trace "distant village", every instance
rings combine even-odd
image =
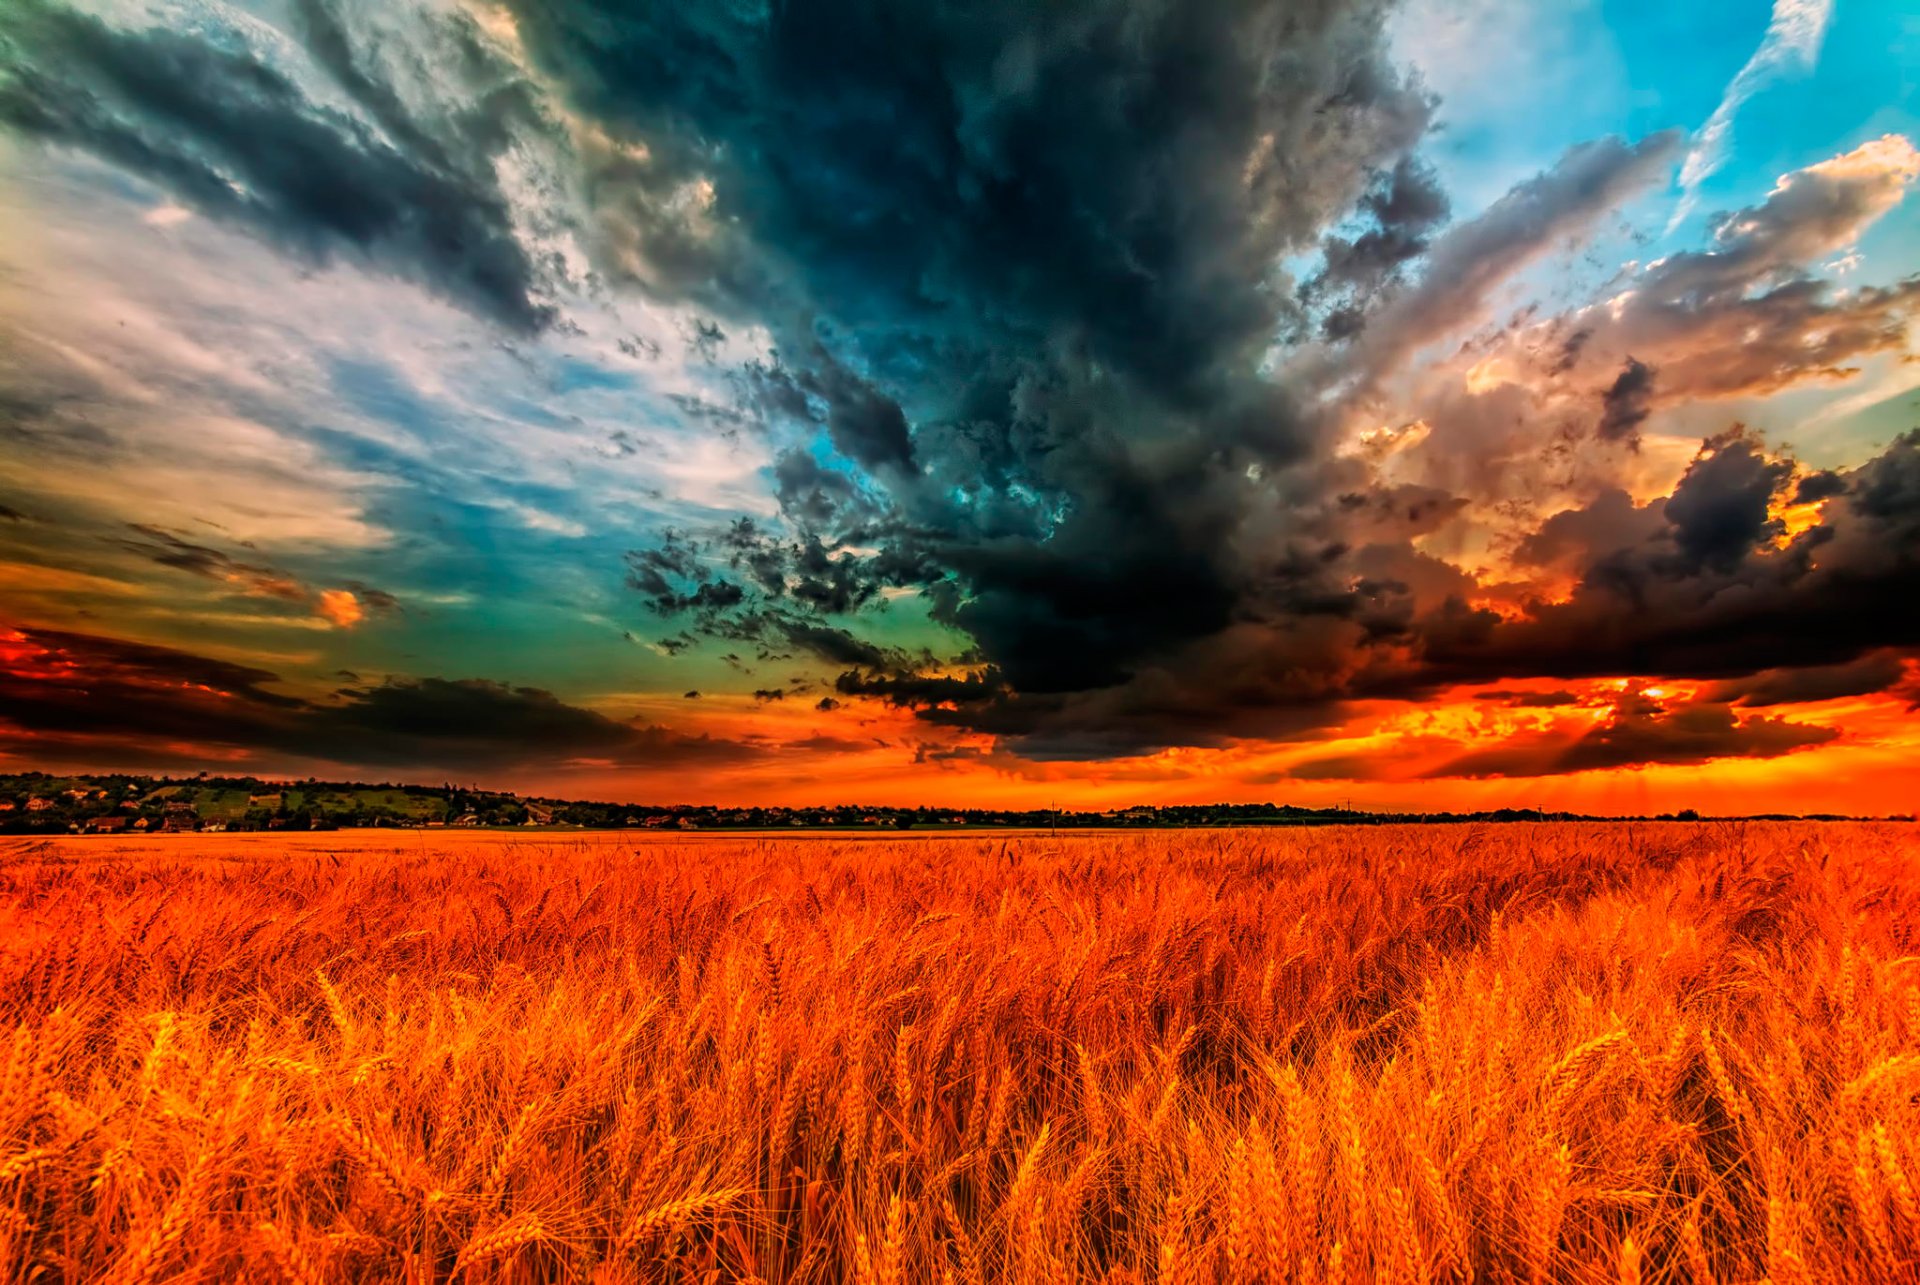
[[[1031,829],[1088,829],[1581,820],[1578,814],[1523,808],[1470,813],[1391,813],[1266,803],[1131,807],[1097,811],[862,806],[770,807],[626,804],[540,798],[454,785],[337,783],[202,775],[187,778],[116,774],[65,776],[38,772],[0,776],[0,834],[124,835],[325,830],[346,828],[445,829],[518,828],[678,830],[828,829],[873,830],[1012,828]],[[1639,819],[1658,821],[1697,821],[1701,816],[1690,810]],[[1845,820],[1841,816],[1772,814],[1751,819]]]
[[[467,787],[289,781],[203,776],[188,779],[135,776],[63,777],[31,774],[0,778],[0,833],[138,834],[324,830],[346,828],[457,829],[524,827],[672,830],[818,828],[836,829],[1153,827],[1175,825],[1277,823],[1287,820],[1354,819],[1358,815],[1337,809],[1326,812],[1261,805],[1165,809],[1145,806],[1098,812],[838,806],[803,807],[621,804],[537,798]]]

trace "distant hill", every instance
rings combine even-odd
[[[1469,813],[1384,813],[1266,803],[1132,807],[1101,812],[881,806],[756,807],[626,804],[532,797],[455,785],[298,781],[203,775],[187,778],[116,773],[67,775],[32,772],[0,775],[0,834],[366,828],[496,827],[738,829],[796,828],[879,829],[1053,828],[1060,829],[1598,820],[1575,813],[1514,809]],[[1851,820],[1834,814],[1770,814],[1746,819]],[[1701,820],[1690,810],[1653,817],[1605,819]]]

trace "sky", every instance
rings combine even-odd
[[[0,8],[0,769],[121,769],[469,783],[570,797],[666,802],[1072,807],[1244,800],[1423,810],[1532,806],[1598,812],[1912,811],[1920,788],[1920,14],[1899,1],[1125,0],[652,4],[637,0],[11,0]]]

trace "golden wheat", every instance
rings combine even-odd
[[[336,853],[237,843],[160,858],[76,842],[0,849],[0,1281],[230,1281],[966,1282],[1561,1282],[1646,1285],[1920,1281],[1920,834],[1905,825],[1594,825],[1160,833],[1063,837],[551,839],[435,848],[432,836],[340,836]]]

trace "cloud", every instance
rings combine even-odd
[[[1481,215],[1451,228],[1433,243],[1417,285],[1391,298],[1368,319],[1352,350],[1335,368],[1339,375],[1355,374],[1370,382],[1392,371],[1423,346],[1482,319],[1497,287],[1650,184],[1671,162],[1678,149],[1678,135],[1665,131],[1631,143],[1616,137],[1575,145],[1549,169],[1514,187]]]
[[[1667,228],[1670,233],[1695,206],[1699,186],[1721,166],[1729,146],[1735,117],[1745,102],[1783,73],[1810,70],[1816,62],[1833,7],[1833,0],[1774,0],[1770,21],[1759,46],[1728,85],[1712,116],[1697,134],[1683,164],[1680,179],[1683,196]]]
[[[137,537],[119,541],[123,547],[162,566],[231,585],[246,594],[271,597],[290,602],[303,602],[311,595],[310,589],[294,576],[270,566],[239,560],[218,549],[188,540],[178,533],[147,524],[133,524]]]
[[[19,627],[0,635],[0,730],[24,753],[43,742],[88,750],[95,762],[153,753],[283,763],[319,760],[350,766],[404,767],[422,771],[565,767],[570,761],[592,759],[637,768],[740,761],[758,752],[737,742],[612,717],[563,702],[547,690],[480,679],[404,678],[342,688],[316,700],[276,690],[280,678],[271,671],[168,648],[94,635]]]
[[[815,341],[859,354],[846,365],[891,379],[911,357],[933,361],[938,375],[1003,375],[994,366],[1055,345],[1083,344],[1092,358],[1164,394],[1196,395],[1262,346],[1278,305],[1272,263],[1290,248],[1305,245],[1419,137],[1431,104],[1386,62],[1380,2],[1345,0],[1304,13],[1285,5],[1143,7],[1100,0],[1067,6],[986,5],[959,12],[924,6],[877,24],[861,5],[713,12],[666,8],[614,15],[583,4],[530,1],[513,6],[521,38],[572,107],[646,156],[599,179],[600,207],[616,245],[634,247],[639,281],[769,313],[805,311],[821,324],[783,323],[789,360],[809,360]],[[865,327],[868,344],[840,342]]]
[[[752,750],[736,742],[611,718],[564,702],[546,690],[479,679],[396,679],[375,686],[341,689],[330,701],[309,706],[300,733],[317,754],[339,761],[387,765],[443,764],[461,767],[565,766],[571,760],[601,760],[632,767],[732,762],[755,756]]]
[[[1752,675],[1715,684],[1702,693],[1702,699],[1752,708],[1830,700],[1878,693],[1898,686],[1906,671],[1897,652],[1872,652],[1850,662],[1799,669],[1768,669]]]
[[[324,590],[319,595],[315,605],[317,613],[327,620],[337,628],[346,629],[351,628],[365,618],[366,611],[354,593],[348,590]]]
[[[235,227],[303,264],[351,261],[423,286],[512,334],[449,313],[413,348],[414,320],[447,312],[411,291],[326,273],[303,298],[352,299],[310,371],[225,339],[211,288],[191,318],[151,314],[191,380],[126,371],[65,331],[31,362],[89,375],[33,388],[36,460],[71,426],[119,444],[107,405],[174,406],[181,387],[235,389],[300,431],[233,439],[301,484],[314,467],[283,440],[364,466],[344,493],[358,530],[415,573],[456,566],[473,594],[581,589],[600,623],[618,619],[605,584],[562,578],[554,535],[587,558],[625,548],[629,605],[660,617],[658,654],[807,667],[822,709],[884,702],[1006,755],[1069,759],[1316,736],[1366,701],[1427,698],[1450,687],[1667,670],[1712,684],[1840,667],[1914,646],[1912,439],[1862,467],[1811,473],[1749,432],[1716,433],[1690,462],[1654,418],[1672,407],[1839,378],[1858,357],[1900,349],[1920,284],[1832,289],[1812,272],[1900,202],[1920,159],[1893,136],[1792,174],[1694,250],[1640,266],[1551,313],[1496,317],[1547,258],[1581,242],[1672,168],[1678,135],[1583,143],[1479,213],[1457,219],[1420,149],[1436,105],[1386,54],[1387,1],[927,6],[603,6],[587,0],[511,0],[480,29],[459,11],[376,12],[294,0],[284,46],[213,11],[198,27],[134,29],[33,0],[0,16],[0,111],[18,132],[84,151],[144,180],[119,225],[159,245],[236,246]],[[615,763],[720,761],[745,749],[576,708],[540,688],[425,677],[259,702],[282,687],[268,675],[206,684],[235,714],[236,752],[392,755],[502,765],[573,753]],[[149,511],[123,549],[238,592],[303,603],[344,629],[398,605],[329,560],[327,539],[246,544]],[[1546,747],[1574,762],[1780,745],[1797,734],[1749,714],[1644,712],[1600,737]],[[217,475],[213,449],[169,468],[167,451],[124,451],[163,497],[181,474]],[[131,727],[177,714],[159,679],[127,683]],[[160,229],[131,222],[156,199],[206,216]],[[312,332],[286,325],[262,349],[310,345]],[[161,431],[199,446],[185,415]]]
[[[1660,507],[1657,528],[1611,550],[1589,545],[1580,556],[1586,570],[1566,599],[1530,602],[1522,614],[1506,618],[1456,602],[1420,621],[1420,657],[1427,680],[1649,674],[1731,680],[1770,671],[1845,665],[1871,652],[1920,646],[1920,429],[1897,438],[1881,455],[1845,474],[1846,492],[1825,502],[1818,522],[1790,537],[1774,510],[1794,489],[1795,465],[1768,452],[1749,433],[1729,432],[1707,442],[1671,496]]]
[[[1692,703],[1669,709],[1641,696],[1629,696],[1600,724],[1572,737],[1560,732],[1509,737],[1499,746],[1462,755],[1424,773],[1427,778],[1529,777],[1661,765],[1696,765],[1723,758],[1772,758],[1836,741],[1841,734],[1835,729],[1762,716],[1740,719],[1728,704]]]
[[[1323,246],[1323,267],[1302,294],[1325,308],[1322,331],[1330,339],[1348,338],[1360,327],[1364,305],[1379,292],[1398,281],[1404,268],[1428,251],[1433,233],[1449,214],[1450,205],[1433,169],[1413,156],[1404,157],[1361,199],[1361,209],[1371,225],[1351,236],[1328,236]]]
[[[1636,361],[1658,369],[1658,384],[1642,390],[1641,410],[1709,398],[1762,396],[1807,382],[1830,382],[1856,373],[1846,364],[1875,353],[1902,350],[1920,302],[1920,278],[1840,292],[1809,273],[1828,256],[1854,242],[1901,201],[1920,172],[1920,155],[1905,137],[1888,135],[1783,177],[1762,202],[1722,218],[1707,249],[1678,253],[1645,266],[1615,297],[1555,318],[1531,344],[1541,354],[1572,349],[1571,358],[1561,360],[1561,379],[1576,383]]]
[[[400,610],[400,602],[392,593],[358,582],[343,588],[317,589],[291,573],[268,565],[239,559],[215,547],[188,540],[179,533],[146,524],[132,524],[136,538],[119,538],[116,544],[159,565],[231,586],[244,595],[265,597],[309,607],[314,614],[337,629],[350,629],[372,615],[386,615]]]
[[[1493,689],[1476,693],[1474,699],[1484,702],[1495,703],[1516,708],[1562,708],[1580,704],[1583,698],[1575,692],[1564,690],[1542,691],[1516,691]]]
[[[1790,389],[1828,385],[1852,377],[1865,357],[1906,352],[1920,297],[1920,279],[1841,290],[1819,275],[1819,265],[1838,247],[1851,244],[1897,207],[1920,169],[1920,159],[1905,139],[1890,135],[1782,177],[1765,199],[1721,218],[1706,246],[1628,267],[1590,299],[1552,315],[1533,308],[1424,362],[1379,396],[1335,402],[1352,454],[1398,482],[1430,486],[1471,501],[1472,540],[1509,541],[1526,521],[1615,488],[1655,501],[1686,461],[1672,432],[1702,422],[1681,412],[1717,399],[1764,397]]]
[[[1583,574],[1601,558],[1654,537],[1666,528],[1665,497],[1639,506],[1626,491],[1609,486],[1582,507],[1556,512],[1517,544],[1513,560],[1521,566],[1563,568]]]
[[[637,551],[634,583],[652,604],[709,636],[787,647],[781,611],[850,615],[892,590],[913,589],[1010,689],[1058,705],[1122,682],[1233,623],[1235,603],[1261,573],[1243,561],[1238,532],[1275,502],[1281,474],[1314,455],[1313,427],[1262,367],[1275,336],[1303,324],[1310,308],[1275,264],[1319,245],[1326,228],[1351,211],[1378,236],[1345,236],[1334,276],[1343,291],[1379,280],[1429,235],[1446,205],[1412,153],[1432,103],[1385,60],[1381,5],[1355,0],[1303,12],[1286,5],[1142,7],[1099,1],[1070,6],[914,10],[885,24],[784,10],[724,17],[663,10],[586,24],[569,4],[518,7],[529,50],[576,110],[647,150],[648,161],[602,189],[604,219],[645,226],[618,243],[648,247],[637,282],[771,321],[780,362],[759,372],[757,406],[821,431],[812,451],[781,455],[774,480],[793,543],[731,549],[717,532]],[[931,691],[921,667],[862,666],[874,694]]]
[[[1637,444],[1639,428],[1651,412],[1655,373],[1652,367],[1629,356],[1619,376],[1602,395],[1602,412],[1597,434],[1605,441],[1625,441]]]
[[[516,235],[508,205],[489,172],[510,138],[503,118],[531,107],[508,86],[498,87],[444,137],[409,115],[396,95],[356,62],[343,32],[318,0],[300,5],[309,25],[309,47],[379,126],[312,100],[288,75],[249,49],[159,27],[129,31],[47,0],[15,0],[0,17],[0,122],[50,143],[88,151],[154,183],[188,208],[249,229],[293,253],[321,263],[345,255],[432,287],[517,332],[536,332],[552,319],[551,307],[539,301],[536,268]]]

